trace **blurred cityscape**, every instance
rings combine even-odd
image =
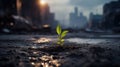
[[[0,67],[120,67],[120,0],[68,0],[47,0],[49,2],[45,2],[46,0],[0,0]],[[62,28],[62,30],[61,34],[57,35],[55,30],[58,23]],[[62,8],[59,8],[54,5],[51,6],[50,1],[56,3],[54,4],[58,5]],[[67,6],[59,4],[59,2],[62,3],[66,4],[65,1],[69,1],[67,2]],[[81,6],[82,3],[87,6],[86,8],[82,7]],[[93,10],[92,8],[89,12],[90,7],[88,6],[92,5]],[[96,8],[102,5],[103,8]],[[68,34],[66,34],[66,30],[69,30]],[[97,11],[101,11],[102,13],[97,12]],[[99,6],[98,2],[100,2]],[[92,4],[97,4],[97,6],[96,5]],[[76,4],[74,5],[71,4]]]
[[[68,29],[72,32],[77,31],[94,32],[107,33],[105,32],[112,33],[120,33],[120,0],[116,1],[112,1],[108,3],[104,4],[103,9],[103,14],[94,14],[92,11],[89,15],[89,19],[82,13],[84,12],[79,12],[78,7],[74,7],[74,12],[71,12],[69,15],[69,24],[66,28],[64,24],[62,24],[57,20],[55,18],[55,13],[54,13],[50,11],[50,7],[48,3],[43,2],[40,0],[0,0],[0,32],[3,33],[8,33],[13,32],[11,33],[20,32],[34,32],[38,31],[41,32],[49,32],[47,33],[54,31],[56,27],[56,25],[60,23],[63,26],[63,28]]]
[[[42,29],[46,29],[44,30],[50,31],[51,29],[55,29],[54,28],[58,22],[59,21],[55,20],[55,16],[53,12],[52,14],[50,11],[50,8],[48,4],[47,3],[43,3],[39,0],[0,0],[0,29],[2,33],[2,31],[4,32],[17,31],[21,32],[22,31],[34,31],[32,30],[36,31],[38,30],[40,31]]]

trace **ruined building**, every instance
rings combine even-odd
[[[116,1],[113,1],[104,5],[103,12],[104,18],[103,23],[104,29],[115,31],[120,31],[120,0]]]

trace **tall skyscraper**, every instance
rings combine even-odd
[[[52,27],[50,28],[55,29],[56,26],[58,22],[55,20],[55,14],[50,12],[50,8],[48,4],[49,3],[43,3],[45,4],[41,4],[41,14],[40,12],[41,16],[42,26],[45,27]]]
[[[16,5],[17,9],[17,13],[20,17],[21,13],[22,1],[21,0],[17,0]]]
[[[70,13],[70,19],[69,17],[70,21],[70,27],[74,29],[80,29],[84,28],[87,23],[87,18],[83,15],[82,11],[78,16],[78,8],[76,7],[75,6],[74,11],[73,13]]]
[[[40,9],[39,0],[22,0],[21,11],[21,15],[25,18],[32,22],[32,26],[33,25],[35,26],[33,27],[40,28],[41,24],[41,20],[40,11],[41,13]]]
[[[76,6],[74,10],[75,10],[75,15],[78,16],[78,8]]]

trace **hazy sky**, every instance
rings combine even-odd
[[[54,12],[56,16],[56,19],[59,20],[63,20],[67,21],[69,18],[69,14],[74,11],[74,7],[79,7],[79,11],[82,12],[84,12],[84,15],[87,16],[88,16],[90,12],[92,12],[102,14],[102,10],[103,4],[108,3],[106,2],[114,1],[112,0],[46,0],[49,4],[50,6],[51,12]]]

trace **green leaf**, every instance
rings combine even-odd
[[[59,24],[56,28],[56,31],[58,35],[60,35],[62,31],[61,26]]]
[[[61,42],[64,42],[66,40],[62,39]]]
[[[57,44],[62,44],[59,42],[57,42]]]
[[[62,39],[63,38],[67,35],[68,31],[66,30],[67,31],[63,31],[61,35]]]

